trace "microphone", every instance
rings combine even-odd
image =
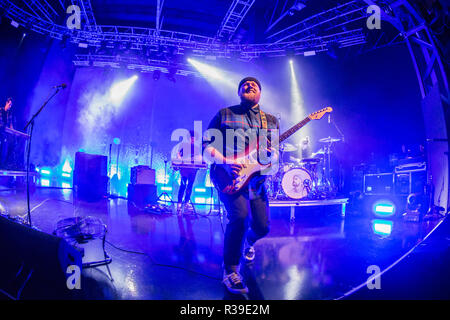
[[[331,122],[331,115],[332,114],[328,113],[328,124],[332,123]]]
[[[60,85],[53,86],[54,89],[64,89],[68,86],[64,83]]]

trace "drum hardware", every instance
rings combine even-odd
[[[318,140],[325,145],[315,153],[312,154],[312,158],[299,159],[295,162],[281,162],[279,170],[275,175],[269,177],[266,182],[269,198],[276,200],[293,199],[298,200],[302,199],[315,200],[328,199],[334,197],[336,193],[331,177],[331,150],[333,143],[341,141],[339,138],[328,137]],[[295,151],[296,148],[290,144],[285,144],[284,151],[289,152]]]
[[[280,151],[283,152],[293,152],[297,150],[297,146],[296,148],[294,145],[287,142],[280,144]]]
[[[319,142],[324,143],[332,143],[342,141],[340,140],[342,139],[338,138],[326,137],[328,138],[323,138],[319,140]]]
[[[324,162],[324,166],[322,169],[322,185],[325,186],[325,190],[330,192],[334,190],[334,186],[331,177],[331,148],[333,143],[341,141],[341,140],[342,139],[338,138],[326,137],[328,138],[323,138],[318,141],[325,144],[324,149],[324,157],[326,161]]]

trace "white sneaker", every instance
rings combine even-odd
[[[248,293],[248,289],[244,283],[243,280],[242,276],[237,272],[233,272],[229,274],[227,274],[224,270],[223,281],[224,284],[228,290],[229,291],[234,294],[243,294]]]

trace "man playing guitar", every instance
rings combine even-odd
[[[240,260],[243,254],[246,261],[252,261],[255,257],[254,243],[269,233],[269,208],[265,183],[265,175],[257,173],[249,179],[248,183],[238,191],[232,194],[219,190],[219,195],[226,208],[228,220],[224,238],[224,271],[223,282],[228,290],[233,293],[247,293],[248,290],[239,271]],[[227,129],[242,130],[254,129],[258,138],[261,129],[278,130],[279,126],[277,118],[260,110],[259,102],[261,94],[261,84],[256,78],[246,77],[239,83],[238,92],[241,104],[222,109],[217,113],[210,123],[208,129],[218,129],[225,138]],[[232,145],[226,145],[226,141],[222,144],[229,150],[218,150],[209,144],[205,149],[204,156],[214,158],[216,163],[228,163],[235,174],[243,167],[236,161],[234,156],[230,157],[230,148],[235,155],[247,146],[252,145],[251,140],[243,146],[233,141]],[[214,166],[220,166],[214,163],[211,169],[211,177],[214,182]]]

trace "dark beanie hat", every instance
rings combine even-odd
[[[241,80],[238,87],[238,91],[239,91],[241,86],[247,81],[254,81],[258,86],[260,90],[262,89],[259,80],[253,77],[245,77],[245,78]]]

